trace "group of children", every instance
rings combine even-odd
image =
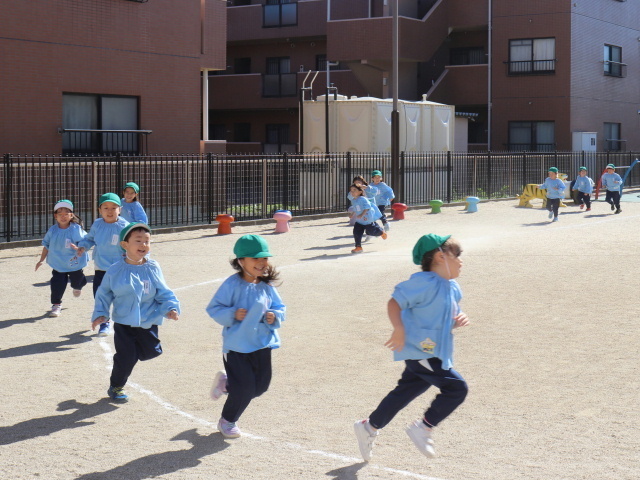
[[[537,186],[538,188],[546,190],[548,217],[554,222],[558,222],[559,206],[560,202],[565,196],[564,192],[566,187],[563,181],[558,178],[558,167],[550,167],[548,170],[548,176],[543,184]],[[621,213],[620,203],[622,183],[622,178],[615,171],[615,165],[608,164],[601,178],[601,184],[606,190],[606,194],[605,201],[610,204],[612,210],[617,214]],[[573,185],[573,190],[576,192],[577,202],[581,210],[586,207],[586,212],[591,211],[591,200],[590,196],[593,191],[595,185],[592,179],[587,176],[587,168],[582,165],[579,169],[579,174]]]

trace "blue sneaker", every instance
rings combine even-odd
[[[549,211],[548,214],[548,218],[551,219],[553,218],[553,211]]]
[[[121,402],[123,403],[128,401],[129,397],[124,393],[123,388],[124,387],[116,387],[110,386],[107,392],[107,393],[110,398],[116,402]]]
[[[109,321],[104,323],[100,324],[99,330],[97,335],[101,337],[104,337],[108,335],[110,331],[110,325]]]

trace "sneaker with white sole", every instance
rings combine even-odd
[[[217,426],[219,431],[225,438],[237,438],[241,436],[241,431],[237,426],[235,422],[229,422],[221,417],[219,421]]]
[[[73,289],[73,296],[76,297],[76,298],[81,296],[82,291],[79,289]]]
[[[227,376],[225,371],[222,370],[217,372],[214,378],[213,385],[211,390],[210,395],[213,400],[218,400],[222,395],[227,394],[227,387],[226,389],[227,381]]]
[[[384,223],[383,226],[385,232],[387,232],[390,230],[390,226],[389,223]]]
[[[551,219],[553,218],[553,211],[549,211],[548,214],[548,218]]]
[[[429,428],[419,419],[408,426],[405,431],[411,439],[420,452],[424,454],[427,458],[432,458],[436,456],[433,440],[431,438],[431,429]]]
[[[129,398],[127,394],[124,393],[123,388],[124,387],[116,387],[110,386],[107,392],[108,396],[114,401],[123,403],[128,401]]]
[[[61,315],[61,305],[59,304],[55,304],[53,305],[52,305],[50,313],[49,312],[49,317],[57,317]]]
[[[559,219],[559,217],[554,217],[552,221],[553,222],[557,222]]]
[[[101,337],[105,337],[109,335],[110,329],[110,322],[100,323],[98,334],[97,335]]]
[[[357,439],[361,455],[364,461],[368,462],[371,460],[374,443],[379,433],[378,431],[373,429],[369,423],[369,419],[366,419],[355,422],[354,427],[355,434]]]

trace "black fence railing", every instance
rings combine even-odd
[[[52,207],[58,199],[67,198],[74,202],[78,213],[88,229],[97,217],[97,199],[104,192],[120,193],[125,182],[134,181],[141,186],[140,200],[148,214],[152,227],[211,224],[220,213],[233,215],[236,221],[270,218],[277,209],[289,209],[294,216],[345,211],[349,203],[346,197],[352,178],[358,174],[367,178],[374,169],[383,170],[386,181],[395,189],[397,200],[410,206],[427,205],[432,199],[441,199],[447,203],[462,201],[469,195],[484,199],[514,197],[520,194],[525,184],[543,182],[549,166],[556,166],[572,180],[581,165],[586,165],[595,182],[608,162],[627,167],[640,154],[631,152],[588,153],[584,152],[401,152],[400,175],[396,180],[390,175],[391,159],[388,153],[342,153],[250,155],[184,155],[64,157],[17,156],[5,153],[0,171],[0,242],[41,238],[53,222]],[[626,186],[640,186],[640,168],[630,171]]]
[[[91,129],[67,129],[62,128],[58,131],[62,135],[63,151],[63,155],[112,155],[117,153],[121,153],[133,155],[145,154],[147,152],[148,136],[153,132],[150,130],[113,130]]]
[[[549,59],[545,60],[536,60],[512,61],[504,62],[507,67],[508,73],[510,75],[542,75],[555,73],[556,59]]]

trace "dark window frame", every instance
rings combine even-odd
[[[557,58],[541,59],[534,60],[535,46],[535,41],[550,40],[554,40],[554,58],[556,47],[556,37],[541,37],[539,38],[523,38],[509,39],[509,60],[505,63],[507,67],[507,76],[514,76],[549,75],[555,75]],[[512,48],[519,45],[514,45],[514,42],[526,42],[531,41],[530,55],[528,60],[512,60]]]
[[[620,46],[609,44],[604,44],[605,51],[603,57],[604,70],[603,75],[613,77],[622,78],[626,77],[626,64],[622,62],[622,47]],[[615,57],[614,53],[618,54],[619,61],[610,60]],[[606,60],[608,56],[609,60]]]
[[[516,120],[508,122],[508,143],[507,148],[511,151],[529,151],[533,152],[552,151],[556,149],[555,134],[555,130],[556,122],[551,120],[527,121],[529,120]],[[526,143],[514,143],[512,139],[512,127],[517,126],[514,124],[526,124],[529,123],[530,133],[530,142]],[[543,123],[548,123],[553,124],[554,134],[553,143],[539,143],[537,133],[538,126]]]
[[[298,25],[298,5],[297,1],[281,0],[268,0],[263,6],[263,15],[262,28],[278,28]],[[277,21],[271,20],[271,17],[277,17]],[[295,19],[290,20],[291,16]]]

